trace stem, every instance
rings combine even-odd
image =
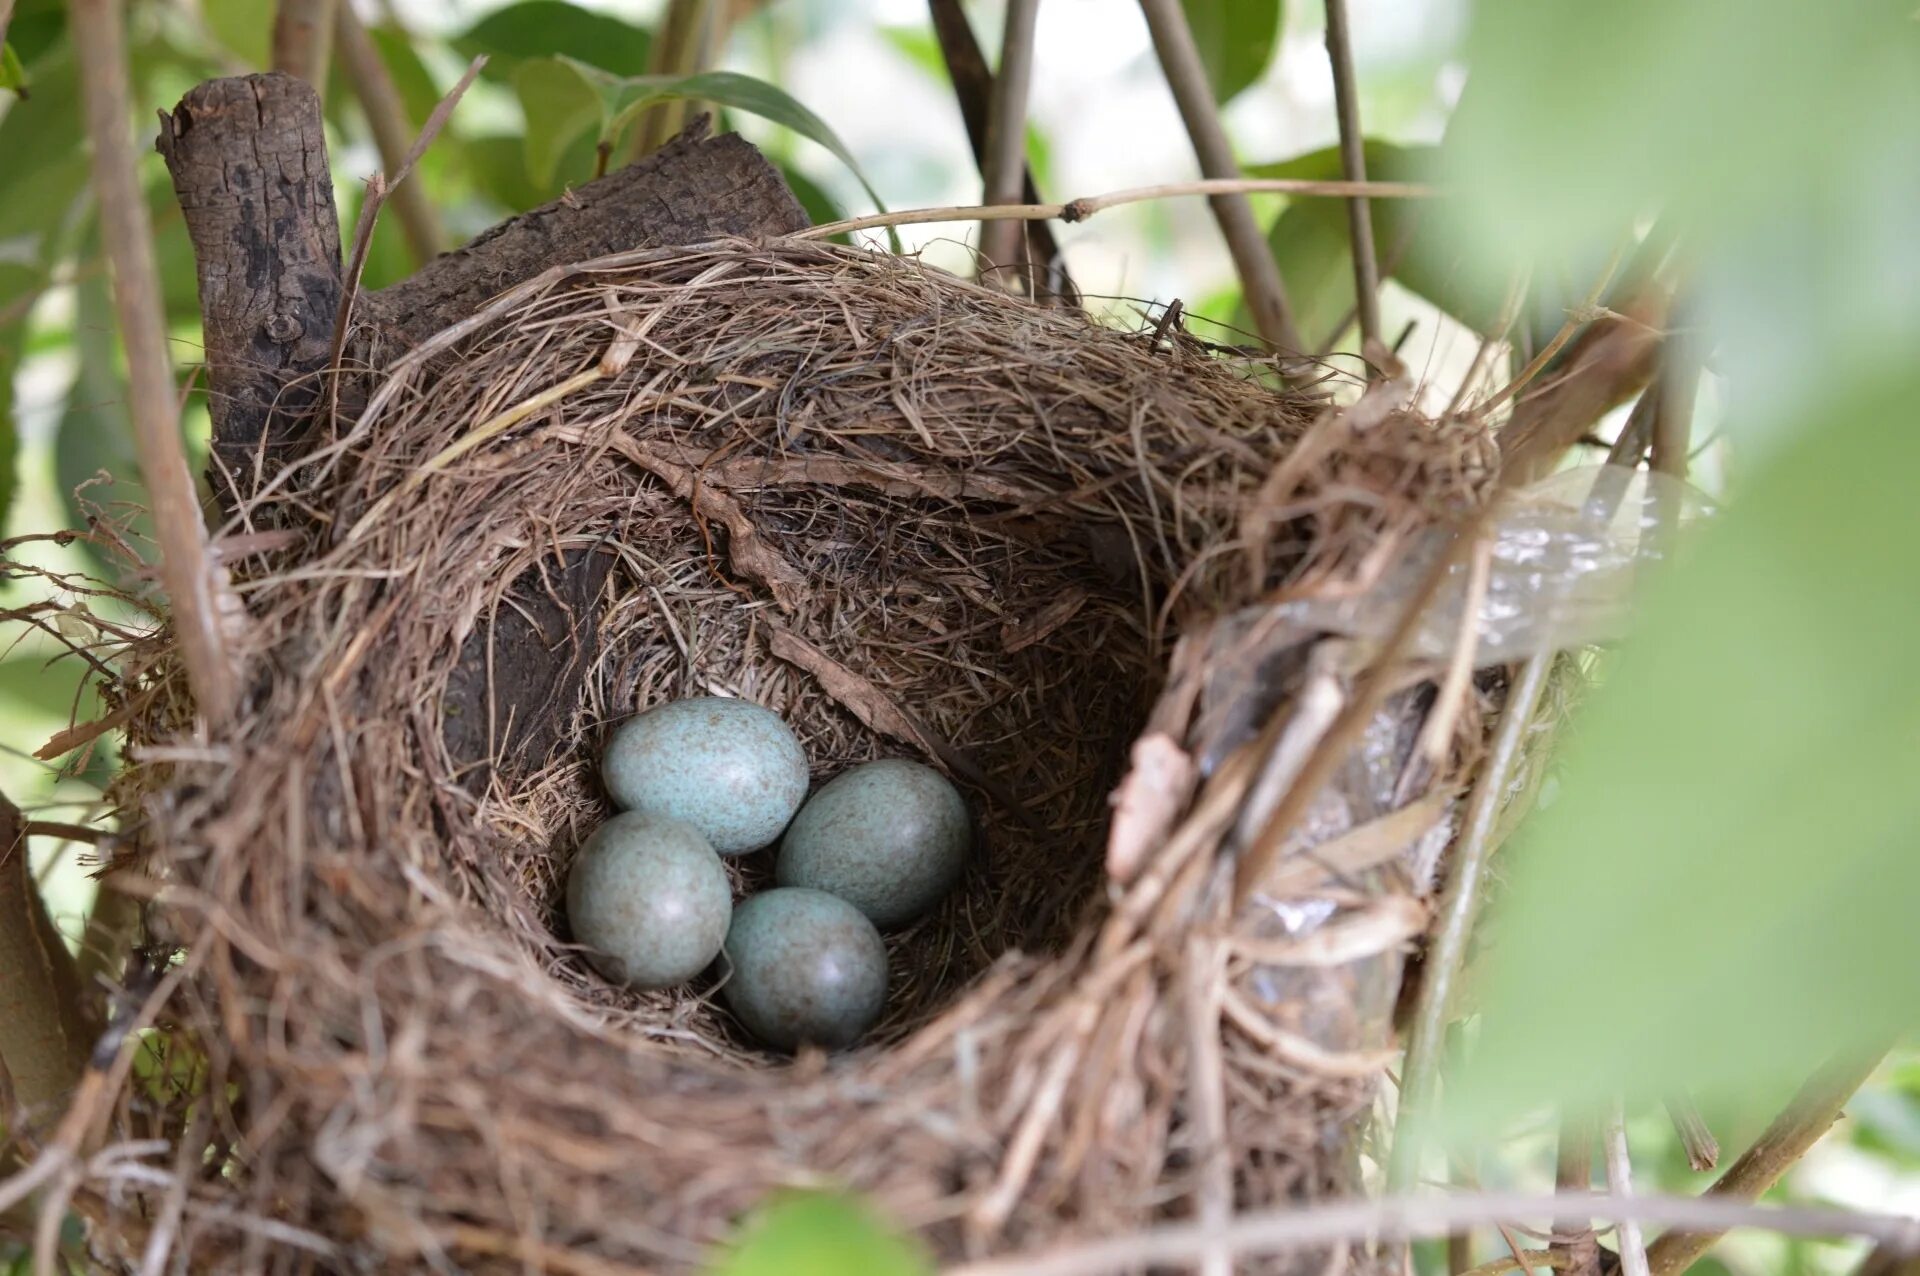
[[[1366,181],[1366,165],[1345,0],[1326,0],[1326,42],[1333,76],[1343,174],[1349,181]],[[1379,275],[1369,202],[1365,196],[1356,196],[1348,201],[1352,255],[1355,275],[1356,307],[1362,339],[1362,352],[1371,362],[1379,357],[1380,321],[1378,301]]]
[[[412,137],[403,102],[374,41],[350,2],[340,3],[336,17],[336,34],[342,66],[376,143],[384,172],[399,172]],[[446,250],[446,236],[437,211],[421,183],[397,185],[389,195],[416,264],[424,264]]]
[[[702,70],[712,59],[714,39],[714,6],[706,0],[670,0],[649,51],[648,73],[656,75],[686,75]],[[635,159],[653,152],[681,130],[695,105],[682,99],[655,103],[641,113],[632,154]]]
[[[1182,116],[1204,176],[1211,179],[1236,179],[1240,175],[1230,142],[1222,124],[1205,69],[1179,0],[1140,0],[1158,58]],[[1296,326],[1280,272],[1244,192],[1219,193],[1212,200],[1213,210],[1241,279],[1246,300],[1261,337],[1278,350],[1299,355],[1308,350]]]
[[[1632,1195],[1630,1154],[1621,1109],[1617,1102],[1608,1117],[1604,1142],[1607,1183],[1610,1193],[1623,1197]],[[1646,1248],[1637,1219],[1621,1220],[1618,1236],[1620,1276],[1649,1276]]]
[[[171,601],[177,640],[200,711],[215,729],[224,725],[239,698],[236,676],[225,649],[220,627],[227,600],[224,578],[209,558],[206,533],[181,437],[178,398],[166,347],[166,331],[147,205],[140,185],[127,121],[131,118],[122,12],[118,0],[72,0],[73,45],[78,58],[103,238],[114,277],[114,294],[128,365],[128,396],[140,471],[150,494],[161,557],[158,573]]]
[[[1660,375],[1648,393],[1656,396],[1651,432],[1651,466],[1656,471],[1683,480],[1687,474],[1692,421],[1701,372],[1700,361],[1681,343],[1669,343]]]
[[[1592,1184],[1592,1123],[1582,1115],[1570,1114],[1562,1117],[1556,1160],[1556,1190],[1568,1193],[1589,1191]],[[1560,1217],[1553,1221],[1554,1240],[1549,1250],[1567,1260],[1562,1268],[1579,1276],[1600,1276],[1599,1248],[1589,1218]]]
[[[947,1268],[947,1276],[1082,1276],[1193,1263],[1212,1248],[1222,1247],[1239,1256],[1296,1250],[1364,1238],[1407,1240],[1445,1235],[1462,1227],[1489,1224],[1508,1217],[1552,1216],[1576,1202],[1555,1194],[1481,1193],[1443,1196],[1390,1196],[1244,1214],[1220,1228],[1194,1223],[1170,1225]],[[1920,1239],[1920,1221],[1906,1215],[1808,1207],[1768,1207],[1728,1199],[1590,1195],[1578,1198],[1579,1209],[1601,1219],[1724,1230],[1740,1227],[1804,1237],[1863,1237],[1911,1249]]]
[[[92,1035],[74,962],[47,913],[28,867],[27,843],[19,810],[0,796],[0,1025],[0,1056],[12,1084],[14,1104],[29,1111],[44,1110],[60,1102],[80,1079],[86,1064]],[[0,1109],[0,1121],[11,1113]]]
[[[1027,107],[1034,57],[1035,30],[1039,0],[1008,0],[1000,64],[994,82],[983,165],[983,205],[1014,204],[1020,202],[1025,171],[1025,142]],[[982,221],[980,245],[983,272],[1014,263],[1018,253],[1022,228],[1014,221]]]
[[[324,95],[331,40],[335,29],[335,9],[350,9],[352,0],[280,0],[274,22],[271,51],[272,69],[301,78]]]
[[[1757,1139],[1699,1199],[1703,1201],[1751,1202],[1773,1186],[1833,1125],[1845,1104],[1880,1063],[1884,1050],[1871,1050],[1855,1056],[1838,1058],[1803,1085],[1780,1114]],[[1663,1233],[1647,1250],[1650,1276],[1680,1276],[1724,1235],[1726,1228]],[[1914,1238],[1906,1238],[1905,1245],[1911,1250]]]
[[[1441,193],[1436,188],[1418,183],[1323,181],[1296,179],[1209,179],[1199,181],[1132,188],[1056,203],[993,206],[959,205],[900,211],[849,219],[808,228],[795,237],[813,239],[873,228],[938,222],[1005,219],[1036,221],[1058,218],[1076,223],[1108,208],[1152,200],[1195,195],[1219,196],[1224,193],[1271,193],[1304,196],[1348,197],[1362,193],[1374,198],[1431,198]]]
[[[1689,1093],[1683,1090],[1670,1093],[1665,1100],[1665,1106],[1675,1130],[1681,1141],[1691,1168],[1697,1172],[1704,1172],[1715,1168],[1720,1158],[1720,1146]]]
[[[1452,852],[1448,878],[1439,907],[1439,923],[1430,942],[1419,997],[1410,1029],[1388,1178],[1390,1190],[1405,1191],[1412,1185],[1417,1167],[1420,1138],[1414,1125],[1431,1112],[1457,973],[1463,964],[1510,777],[1521,756],[1523,743],[1556,657],[1550,651],[1527,659],[1509,695],[1484,768],[1474,790],[1460,838]]]

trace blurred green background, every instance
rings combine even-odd
[[[1920,526],[1905,491],[1920,462],[1920,237],[1920,17],[1905,3],[1354,0],[1354,52],[1372,176],[1442,181],[1452,196],[1430,213],[1376,207],[1387,272],[1383,324],[1435,412],[1458,392],[1485,332],[1500,339],[1471,394],[1497,388],[1567,317],[1607,259],[1659,233],[1681,244],[1666,276],[1683,298],[1667,347],[1704,368],[1694,420],[1694,479],[1730,502],[1691,560],[1651,589],[1644,633],[1615,661],[1549,787],[1555,799],[1502,858],[1503,899],[1478,976],[1478,1048],[1449,1091],[1483,1186],[1550,1187],[1553,1128],[1544,1105],[1626,1095],[1641,1186],[1698,1190],[1656,1097],[1675,1083],[1693,1086],[1731,1158],[1827,1050],[1912,1029],[1920,1003],[1920,968],[1908,944],[1920,902],[1920,693],[1907,650],[1920,623]],[[8,33],[0,103],[0,503],[10,537],[82,524],[90,504],[139,544],[141,502],[62,5],[19,0]],[[454,243],[593,177],[602,140],[617,164],[647,142],[635,78],[660,69],[665,2],[362,3],[358,11],[416,129],[475,53],[492,60],[416,174]],[[712,0],[702,70],[751,78],[694,85],[783,169],[815,218],[977,201],[979,176],[921,0]],[[1028,154],[1044,199],[1195,177],[1196,164],[1137,7],[1125,0],[1049,0],[1041,6]],[[1338,177],[1332,83],[1315,0],[1185,0],[1239,159],[1251,175]],[[196,464],[206,433],[191,252],[163,165],[148,147],[155,118],[202,78],[263,68],[273,11],[263,0],[133,0],[128,7],[142,164]],[[1233,268],[1204,202],[1188,198],[1131,205],[1058,230],[1068,268],[1095,312],[1130,327],[1179,297],[1203,337],[1248,340]],[[85,820],[97,813],[112,744],[49,765],[30,754],[59,728],[97,715],[85,668],[46,633],[18,624],[0,635],[0,789],[44,819]],[[1920,1060],[1901,1048],[1776,1196],[1881,1209],[1920,1210]],[[1338,201],[1255,198],[1309,338],[1358,386],[1345,212]],[[347,225],[380,158],[355,95],[336,73],[325,97],[338,198]],[[1738,1237],[1697,1270],[1745,1273],[1846,1271],[1858,1247]],[[75,934],[92,897],[80,847],[40,840],[35,857],[54,915]],[[901,247],[947,269],[970,271],[976,223],[901,227]],[[391,209],[375,233],[366,282],[375,288],[410,273],[416,259]],[[58,573],[118,571],[85,548],[32,541],[10,553]],[[45,623],[82,640],[94,631],[85,601],[55,584],[66,609]],[[984,48],[998,48],[1002,4],[965,6]],[[1515,277],[1532,282],[1517,328],[1501,333],[1496,317]],[[831,1246],[836,1214],[779,1224]],[[4,603],[48,596],[45,580],[8,581]],[[1597,426],[1610,438],[1628,407]]]

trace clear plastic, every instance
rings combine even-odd
[[[1506,663],[1544,652],[1617,639],[1625,634],[1638,569],[1667,555],[1673,539],[1661,529],[1684,527],[1712,513],[1712,505],[1699,491],[1664,475],[1600,464],[1567,470],[1503,498],[1493,517],[1488,582],[1478,605],[1476,660],[1481,666]],[[1381,641],[1390,635],[1448,538],[1437,530],[1408,550],[1370,589],[1347,598],[1314,598],[1279,604],[1273,618],[1300,628]],[[1411,646],[1415,655],[1441,660],[1454,651],[1470,589],[1471,564],[1462,561],[1428,610]]]

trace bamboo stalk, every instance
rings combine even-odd
[[[1179,0],[1140,0],[1158,58],[1182,116],[1205,178],[1235,180],[1241,174],[1220,118],[1205,69]],[[1250,204],[1243,192],[1225,192],[1212,196],[1212,207],[1241,279],[1246,301],[1260,336],[1277,350],[1298,355],[1308,351],[1294,320],[1282,277]]]
[[[161,555],[159,575],[169,597],[176,636],[200,712],[216,730],[227,721],[238,699],[238,682],[223,641],[222,620],[228,602],[224,576],[213,563],[182,440],[177,392],[166,347],[166,331],[147,206],[139,182],[129,127],[132,117],[121,6],[113,0],[72,0],[71,15],[73,43],[78,59],[103,239],[114,276],[114,295],[128,364],[129,405],[139,466],[150,495]]]

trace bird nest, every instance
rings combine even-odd
[[[1334,647],[1260,623],[1264,601],[1357,589],[1410,533],[1483,494],[1485,441],[1394,412],[1369,421],[1275,387],[1271,369],[1170,332],[1125,333],[897,258],[786,240],[645,251],[542,276],[383,367],[295,462],[270,462],[233,533],[255,549],[235,566],[250,689],[237,721],[210,736],[197,729],[164,634],[126,661],[131,766],[118,787],[138,874],[151,888],[147,1051],[173,1059],[130,1092],[129,1128],[181,1150],[155,1159],[177,1186],[103,1196],[133,1255],[161,1219],[190,1269],[408,1266],[615,1273],[691,1265],[772,1190],[821,1185],[857,1190],[949,1258],[1354,1189],[1360,1124],[1382,1073],[1402,950],[1421,925],[1417,859],[1435,817],[1344,873],[1283,855],[1280,878],[1236,905],[1230,868],[1272,805],[1287,722]],[[594,765],[610,729],[649,704],[687,695],[745,696],[779,711],[803,740],[819,780],[871,757],[908,756],[944,770],[970,799],[981,843],[964,883],[936,913],[890,938],[890,1009],[862,1045],[840,1054],[770,1055],[741,1033],[706,979],[673,991],[630,992],[598,978],[569,940],[559,904],[572,852],[610,810]],[[1377,814],[1382,767],[1402,768],[1431,689],[1416,677],[1295,842],[1324,840]],[[545,702],[509,685],[519,656],[501,633],[585,656]],[[1471,702],[1438,766],[1457,771],[1480,730]],[[769,881],[765,853],[730,865],[742,891]]]

